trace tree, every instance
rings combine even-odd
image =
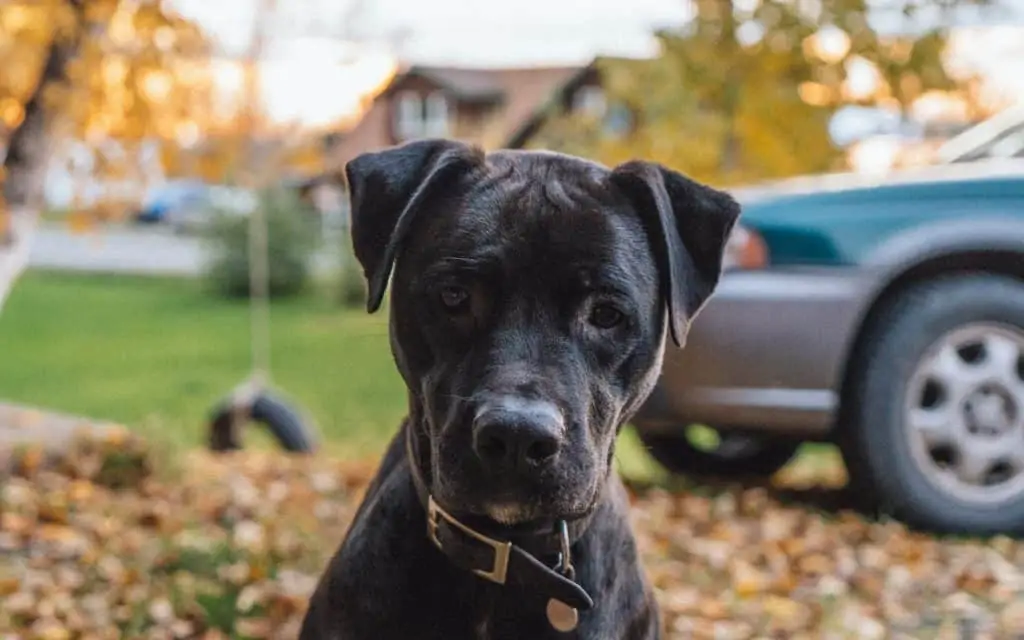
[[[974,0],[911,0],[905,5],[888,5],[862,0],[819,0],[811,3],[792,0],[693,0],[694,17],[683,27],[658,33],[662,53],[652,61],[605,61],[600,66],[613,104],[625,105],[633,115],[633,128],[622,136],[607,135],[598,119],[555,117],[536,140],[538,146],[560,144],[569,151],[594,156],[612,164],[635,156],[662,162],[700,179],[726,185],[837,169],[844,164],[841,150],[832,143],[828,130],[830,118],[844,105],[880,106],[906,113],[915,100],[931,91],[954,92],[962,89],[942,65],[946,38],[939,28],[908,30],[886,36],[872,25],[881,12],[891,16],[894,10],[911,21],[933,9],[944,11]],[[870,88],[851,82],[851,70],[858,65],[876,76]]]
[[[0,193],[7,197],[0,200],[0,306],[15,277],[24,269],[42,195],[42,180],[56,140],[84,143],[89,157],[69,160],[73,175],[114,177],[126,184],[145,185],[139,173],[141,153],[158,143],[157,161],[164,176],[200,178],[210,182],[232,181],[248,172],[275,179],[288,168],[304,176],[323,170],[322,133],[271,122],[254,103],[253,92],[258,82],[256,68],[262,45],[254,43],[252,54],[243,59],[221,56],[216,62],[231,65],[244,77],[245,90],[233,100],[214,84],[213,52],[200,28],[170,11],[166,0],[0,0],[0,133]],[[275,33],[286,35],[299,17],[318,26],[315,35],[304,22],[301,36],[318,35],[350,43],[353,57],[365,40],[355,29],[365,1],[282,3],[264,0],[252,15],[262,24],[273,13]],[[98,213],[114,215],[126,212],[128,203],[107,199]]]
[[[126,174],[136,167],[140,141],[149,137],[174,137],[181,125],[208,115],[212,92],[207,41],[197,26],[166,10],[160,0],[13,0],[0,4],[0,97],[1,149],[6,148],[0,178],[0,303],[25,263],[37,213],[41,204],[43,180],[57,140],[68,138],[95,143],[117,140],[116,154],[93,143],[96,167],[111,174]]]

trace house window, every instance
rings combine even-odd
[[[575,93],[573,101],[573,110],[580,113],[599,118],[604,116],[607,107],[605,94],[602,88],[598,86],[583,86]]]
[[[448,102],[446,96],[440,92],[435,92],[428,96],[425,102],[424,119],[424,129],[425,135],[433,137],[443,137],[448,135],[449,131],[449,115]]]
[[[404,140],[412,139],[421,135],[423,106],[419,94],[412,92],[402,92],[396,96],[395,124],[395,132],[398,139]]]
[[[417,92],[408,91],[400,93],[396,97],[395,118],[394,125],[396,137],[401,141],[425,137],[445,137],[449,135],[450,107],[447,97],[441,91],[436,91],[423,98]]]

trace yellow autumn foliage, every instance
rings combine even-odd
[[[163,9],[157,0],[127,3],[114,0],[78,0],[82,11],[76,11],[73,0],[12,0],[0,4],[0,63],[5,71],[0,77],[0,120],[7,131],[14,131],[24,116],[24,104],[38,85],[49,50],[54,41],[79,33],[83,38],[67,70],[68,86],[47,87],[49,106],[58,111],[62,122],[75,137],[130,139],[172,131],[176,121],[204,107],[212,84],[207,62],[209,51],[206,39],[196,25]],[[196,73],[196,67],[206,67],[207,73]]]
[[[940,24],[932,30],[894,35],[878,31],[868,19],[869,5],[861,0],[821,0],[812,11],[806,3],[772,0],[750,3],[737,0],[695,0],[693,20],[682,28],[659,32],[660,55],[650,60],[605,60],[598,64],[611,108],[630,113],[631,126],[609,131],[608,120],[555,113],[532,143],[538,146],[552,146],[614,164],[637,157],[658,161],[701,180],[721,185],[734,185],[845,168],[845,150],[831,137],[830,118],[848,105],[883,108],[907,118],[915,100],[932,92],[962,99],[971,114],[977,92],[967,80],[951,77],[945,66],[946,33]],[[932,0],[896,1],[892,6],[910,18],[942,6],[985,5],[989,0]],[[865,91],[852,91],[849,66],[854,62],[871,65],[877,80]]]
[[[167,178],[197,177],[210,182],[223,182],[245,158],[245,124],[237,99],[223,93],[215,83],[218,60],[210,42],[198,25],[173,12],[168,3],[157,0],[5,0],[0,1],[0,100],[0,151],[25,120],[27,103],[40,86],[49,124],[61,140],[84,144],[90,154],[86,178],[142,183],[141,167],[144,144],[159,144],[159,161]],[[320,169],[320,148],[313,143],[281,159],[302,172]],[[67,77],[65,83],[45,74],[47,60],[57,44],[74,42],[71,59],[58,75]],[[121,202],[97,202],[92,218],[104,218],[132,208]],[[0,212],[0,232],[6,223]],[[81,168],[71,171],[82,177]]]

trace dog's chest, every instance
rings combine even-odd
[[[580,613],[578,626],[570,632],[561,632],[553,628],[546,615],[543,603],[535,602],[533,597],[527,596],[523,599],[510,599],[502,598],[487,609],[478,611],[473,630],[472,640],[516,640],[520,639],[541,640],[621,640],[628,637],[624,625],[630,618],[627,611],[616,617],[613,611],[596,610]]]
[[[474,640],[503,640],[517,638],[528,638],[540,640],[574,640],[578,638],[588,638],[593,636],[579,635],[579,629],[566,633],[556,631],[545,621],[538,621],[534,615],[526,615],[520,614],[518,621],[506,620],[497,620],[495,615],[489,612],[483,615],[474,629],[475,633]]]

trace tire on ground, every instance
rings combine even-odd
[[[1024,328],[1024,284],[1011,278],[993,275],[951,276],[917,285],[902,294],[885,308],[867,339],[856,370],[851,373],[850,406],[839,427],[838,442],[850,476],[851,492],[867,498],[878,513],[893,516],[915,527],[941,532],[981,535],[1024,531],[1024,492],[1003,502],[982,505],[969,502],[943,491],[930,482],[913,459],[904,421],[904,403],[911,376],[930,346],[951,330],[973,322],[994,322]]]
[[[647,433],[638,429],[638,435],[651,456],[669,472],[698,477],[712,477],[732,479],[765,479],[789,463],[802,443],[798,440],[778,436],[742,434],[744,438],[749,438],[751,447],[740,455],[724,455],[715,451],[700,448],[691,443],[685,429],[675,433]],[[722,437],[729,438],[729,432],[723,432]]]
[[[243,411],[242,420],[260,423],[266,427],[283,449],[290,452],[309,453],[314,451],[315,445],[311,430],[304,422],[299,412],[282,399],[269,393],[263,392],[256,397],[247,415]],[[234,408],[230,398],[218,405],[213,412],[210,422],[208,446],[212,451],[225,451],[242,449],[240,435],[232,426]]]

